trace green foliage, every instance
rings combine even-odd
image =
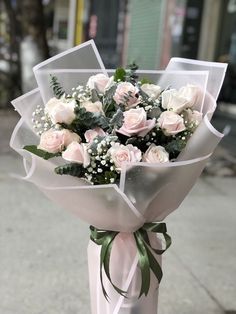
[[[70,163],[60,166],[56,167],[55,170],[56,173],[62,175],[69,175],[77,177],[82,177],[84,173],[85,169],[84,168],[81,164],[75,163]]]
[[[143,77],[141,80],[141,85],[146,84],[152,84],[153,82],[147,78]]]
[[[145,104],[153,106],[155,106],[155,102],[140,88],[139,91],[139,93],[142,97],[145,103]]]
[[[104,129],[106,129],[109,127],[107,118],[103,115],[99,113],[94,113],[86,111],[86,109],[84,108],[77,107],[75,110],[76,117],[72,124],[70,126],[71,129],[77,131],[83,129],[81,130],[87,129],[91,129],[96,127],[100,127]]]
[[[61,155],[61,153],[50,153],[46,151],[39,149],[38,149],[36,145],[27,145],[22,148],[46,160],[47,160],[51,158],[56,157]]]
[[[157,107],[152,107],[147,113],[147,117],[150,119],[154,118],[158,119],[162,112],[162,111],[159,106]]]
[[[93,181],[95,185],[96,184],[110,184],[111,182],[110,180],[112,179],[114,184],[117,179],[118,175],[116,172],[112,171],[106,171],[102,174],[98,175],[96,175],[96,179],[95,177]]]
[[[57,77],[52,75],[50,75],[50,86],[53,90],[54,96],[59,99],[60,98],[65,94],[65,92],[62,87],[58,81]]]
[[[138,68],[137,64],[134,62],[131,64],[129,64],[126,70],[126,81],[131,82],[133,84],[135,84],[138,78],[138,74],[137,76],[136,72]]]
[[[123,124],[124,116],[123,112],[119,107],[118,109],[111,119],[109,123],[112,128],[120,128]]]
[[[107,117],[111,117],[114,113],[116,110],[116,104],[113,98],[115,91],[117,87],[116,85],[112,86],[105,92],[105,93],[103,97],[102,104],[103,102],[103,110],[105,114]]]
[[[164,146],[166,150],[170,155],[170,159],[177,158],[179,154],[184,148],[186,145],[186,141],[179,138],[173,138],[168,144]]]
[[[100,101],[100,98],[98,93],[96,89],[92,89],[91,94],[92,103],[93,102]]]
[[[119,81],[125,81],[126,79],[126,73],[125,69],[121,68],[117,68],[114,75],[114,81],[118,82]]]

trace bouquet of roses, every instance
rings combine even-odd
[[[137,66],[132,64],[128,70],[120,68],[116,70],[114,75],[109,77],[104,74],[98,74],[91,76],[85,86],[81,85],[74,87],[69,94],[65,92],[56,77],[52,77],[51,85],[55,95],[42,107],[38,106],[33,113],[32,122],[40,138],[40,142],[38,146],[33,145],[25,146],[25,149],[43,158],[48,159],[60,155],[68,163],[55,168],[56,174],[65,174],[82,178],[92,184],[119,183],[122,164],[136,162],[161,163],[175,160],[183,149],[202,119],[202,113],[193,109],[199,100],[200,91],[198,86],[192,85],[183,86],[178,90],[159,86],[152,83],[147,83],[145,79],[140,81],[136,72]]]
[[[126,69],[106,70],[92,40],[41,63],[34,68],[39,88],[14,100],[13,104],[22,117],[12,135],[11,146],[23,156],[26,173],[25,179],[34,183],[51,199],[89,223],[91,232],[91,239],[88,249],[88,257],[92,313],[143,313],[148,310],[150,314],[157,311],[157,287],[162,277],[161,264],[161,256],[172,243],[163,219],[180,205],[202,171],[206,162],[223,135],[214,129],[210,122],[211,117],[216,107],[216,101],[224,76],[226,68],[225,64],[173,58],[165,71],[142,71],[133,63]],[[164,249],[157,235],[162,235],[166,244]]]

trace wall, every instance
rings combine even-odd
[[[164,15],[163,12],[166,1],[162,0],[130,0],[130,25],[128,37],[127,52],[127,57],[126,59],[127,63],[134,61],[138,64],[140,68],[145,69],[156,69],[160,66],[161,44],[162,40],[163,20],[162,20]]]

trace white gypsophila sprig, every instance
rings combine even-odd
[[[36,131],[39,136],[44,132],[50,129],[52,126],[51,120],[49,118],[47,114],[45,114],[44,107],[40,105],[37,105],[36,109],[33,111],[32,116],[32,120],[33,127]]]
[[[85,178],[92,184],[101,184],[114,183],[117,177],[117,172],[112,159],[108,151],[110,147],[114,144],[114,142],[117,138],[110,136],[105,137],[99,137],[95,138],[93,142],[88,149],[88,152],[90,156],[90,164],[85,173]]]
[[[72,88],[72,98],[79,101],[79,102],[83,102],[90,101],[92,97],[92,93],[90,88],[86,86],[80,85],[79,84],[76,88]]]

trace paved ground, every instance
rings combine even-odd
[[[90,314],[88,288],[86,247],[88,242],[88,226],[70,214],[52,204],[32,185],[10,178],[8,172],[16,172],[21,163],[17,156],[10,152],[7,147],[9,132],[17,118],[11,115],[4,118],[0,115],[2,129],[0,129],[0,218],[0,314]],[[163,263],[164,277],[160,289],[159,314],[211,314],[236,313],[236,213],[235,206],[236,200],[235,187],[236,179],[232,178],[202,177],[184,202],[182,206],[167,219],[169,231],[173,238],[173,245],[165,255]]]

